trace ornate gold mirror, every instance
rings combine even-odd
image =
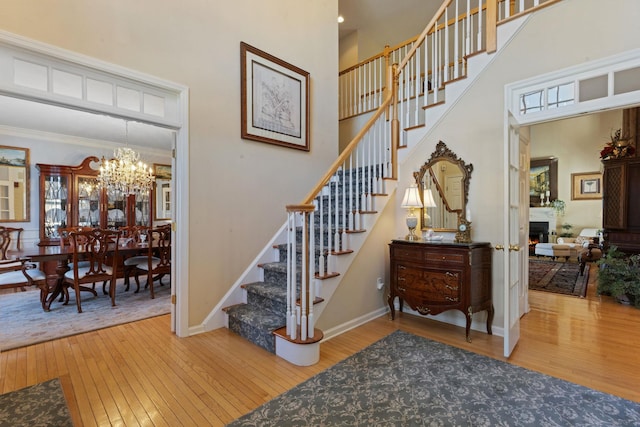
[[[440,141],[429,159],[418,172],[414,172],[414,177],[420,191],[424,207],[421,211],[421,225],[423,230],[430,229],[437,231],[456,232],[458,224],[458,215],[462,219],[466,218],[465,214],[468,197],[469,182],[473,168],[472,164],[467,164],[448,148],[444,142]]]
[[[0,146],[0,222],[28,222],[30,217],[29,164],[29,150],[25,148],[21,148],[5,146]]]

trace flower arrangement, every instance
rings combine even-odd
[[[600,157],[602,160],[620,158],[632,155],[635,153],[635,148],[629,144],[630,138],[623,138],[621,135],[621,128],[616,131],[611,135],[610,140],[600,152]]]
[[[553,208],[559,216],[564,216],[565,212],[565,209],[566,205],[564,201],[559,199],[557,199],[551,202],[552,209]]]

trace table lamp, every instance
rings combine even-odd
[[[429,227],[431,222],[431,219],[428,213],[427,207],[428,208],[438,207],[437,206],[434,199],[433,194],[431,189],[426,189],[423,194],[424,206],[424,213],[423,217],[425,222],[424,226]]]
[[[415,233],[415,230],[418,220],[414,212],[414,208],[422,208],[423,206],[418,189],[416,184],[412,184],[409,188],[406,189],[401,206],[403,208],[407,208],[409,212],[406,218],[406,223],[410,233],[404,238],[411,241],[420,239]]]

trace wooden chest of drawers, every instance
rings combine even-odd
[[[492,301],[492,249],[490,243],[461,243],[394,240],[390,245],[390,262],[391,274],[388,301],[393,319],[395,315],[394,299],[398,296],[402,312],[404,301],[414,310],[423,315],[441,313],[448,310],[456,309],[462,311],[466,317],[466,340],[470,341],[469,333],[473,313],[487,310],[487,333],[492,334],[491,328],[494,312]]]

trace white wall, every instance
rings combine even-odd
[[[285,205],[300,202],[337,155],[337,83],[338,57],[337,0],[310,2],[294,0],[278,0],[277,8],[272,2],[241,0],[226,3],[190,0],[180,2],[165,0],[69,0],[65,1],[3,0],[0,29],[17,34],[184,85],[189,87],[190,183],[189,254],[189,326],[199,325],[286,219]],[[309,72],[311,77],[311,149],[309,153],[240,138],[240,44],[241,40]]]
[[[611,132],[622,127],[622,110],[617,110],[583,116],[557,121],[539,124],[531,126],[531,158],[554,156],[558,158],[558,198],[566,203],[565,215],[558,218],[558,227],[556,231],[560,235],[562,224],[569,224],[573,226],[572,232],[576,235],[584,228],[602,228],[602,199],[592,200],[572,200],[572,173],[602,172],[602,165],[599,155],[600,151],[610,139]]]

